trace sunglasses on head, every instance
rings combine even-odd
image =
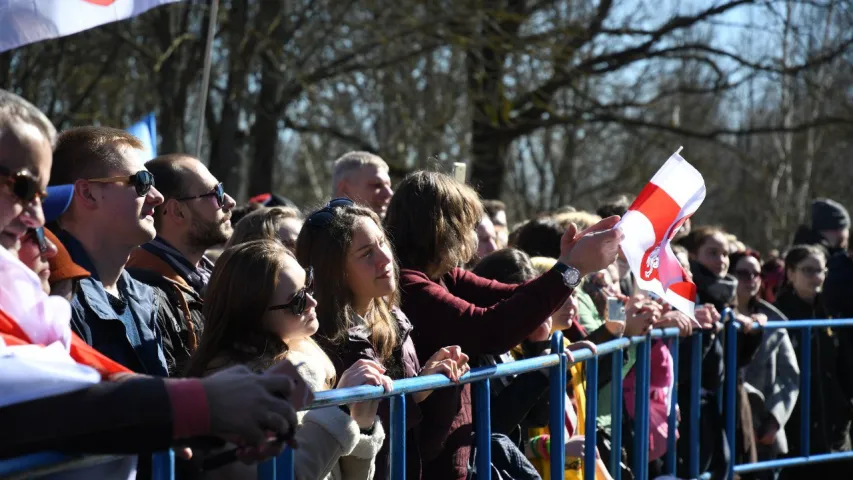
[[[307,303],[307,295],[314,293],[314,284],[313,267],[309,267],[306,271],[306,279],[303,288],[298,291],[290,302],[284,304],[272,306],[268,308],[269,311],[289,309],[293,315],[301,315],[305,310]]]
[[[146,196],[155,184],[154,176],[150,171],[143,170],[129,176],[121,176],[101,178],[89,179],[86,181],[96,183],[122,183],[131,185],[136,189],[136,194],[140,197]]]
[[[212,196],[216,199],[219,208],[223,208],[225,204],[225,193],[224,188],[222,183],[218,183],[211,191],[200,195],[184,197],[180,198],[176,198],[177,201],[185,201]]]
[[[44,229],[43,227],[39,227],[35,228],[28,229],[28,235],[35,240],[39,248],[40,253],[42,254],[46,253],[48,249],[47,240],[45,236]]]
[[[18,171],[14,172],[4,167],[0,166],[0,176],[5,177],[5,182],[9,186],[12,193],[23,203],[30,203],[37,198],[42,199],[47,196],[46,191],[40,189],[39,180],[26,169],[22,169]]]
[[[325,228],[333,221],[335,214],[333,209],[339,207],[346,207],[354,205],[353,201],[347,198],[337,198],[332,200],[322,209],[310,215],[306,221],[306,225],[316,227]]]

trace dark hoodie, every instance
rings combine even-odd
[[[824,285],[824,297],[827,313],[834,318],[853,318],[853,259],[848,252],[842,252],[832,257],[828,262],[827,266],[828,270],[826,279]],[[845,331],[849,332],[851,331],[848,327]]]
[[[853,414],[851,403],[853,396],[853,359],[845,336],[839,335],[840,329],[814,328],[812,332],[811,371],[802,373],[809,376],[811,385],[810,432],[810,454],[850,450],[849,431]],[[819,295],[813,305],[799,298],[789,287],[783,289],[774,305],[790,320],[822,319],[828,317],[823,298]],[[816,475],[848,473],[852,462],[834,462],[784,470],[785,478],[803,478]],[[801,405],[798,401],[785,427],[790,453],[795,456],[800,454],[802,438],[800,434]],[[798,357],[798,361],[802,366],[801,350],[803,330],[789,330],[789,335]]]

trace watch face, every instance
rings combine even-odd
[[[576,285],[579,283],[580,277],[579,271],[576,268],[570,267],[564,274],[564,279],[567,284],[572,285]]]

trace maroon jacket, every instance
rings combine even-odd
[[[566,301],[571,292],[564,284],[560,273],[553,269],[540,277],[520,285],[509,285],[485,279],[458,268],[436,282],[431,280],[423,272],[409,269],[401,269],[402,308],[414,327],[412,335],[420,362],[424,363],[433,353],[445,346],[458,345],[468,355],[500,355],[519,344]],[[443,421],[434,422],[431,415],[424,415],[424,424],[436,427],[432,441],[443,449],[433,461],[424,460],[423,479],[466,479],[473,432],[470,387],[460,389],[451,389],[459,401],[441,402],[442,411],[435,413],[440,419],[453,416],[452,422],[438,430]]]

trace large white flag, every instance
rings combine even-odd
[[[670,240],[687,219],[699,208],[705,197],[706,191],[702,175],[676,152],[666,162],[641,192],[622,219],[621,224],[624,236],[621,246],[640,288],[657,294],[677,309],[693,318],[696,298],[696,287],[689,279],[671,249]]]
[[[9,50],[31,43],[72,34],[104,24],[129,18],[161,5],[175,2],[180,0],[0,0],[0,52]]]

